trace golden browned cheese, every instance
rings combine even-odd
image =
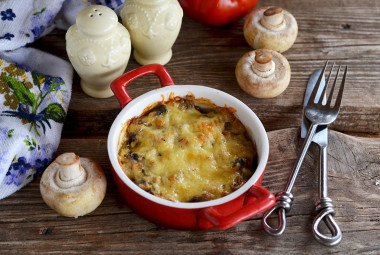
[[[194,202],[212,200],[226,195],[242,186],[251,176],[256,167],[256,148],[248,136],[245,127],[234,115],[231,109],[224,107],[218,107],[204,99],[196,99],[189,95],[184,98],[177,97],[156,106],[140,117],[132,119],[123,131],[119,147],[119,153],[118,158],[123,170],[130,179],[143,189],[159,197],[173,201],[184,202]]]

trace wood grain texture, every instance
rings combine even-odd
[[[317,148],[312,147],[305,160],[295,184],[293,191],[295,198],[292,210],[287,215],[287,227],[284,234],[278,238],[267,235],[261,227],[261,215],[256,216],[229,229],[222,231],[213,229],[205,231],[182,231],[163,228],[147,221],[134,213],[122,199],[113,183],[106,148],[106,139],[62,139],[58,153],[74,151],[83,157],[92,157],[104,168],[108,182],[107,194],[102,204],[93,212],[86,216],[75,219],[59,216],[43,202],[39,193],[39,179],[33,182],[20,191],[0,202],[0,254],[24,253],[33,254],[56,253],[75,253],[144,254],[254,254],[258,253],[271,254],[275,253],[286,254],[325,254],[329,253],[350,254],[356,253],[377,254],[380,248],[380,216],[378,208],[380,207],[380,139],[356,138],[333,131],[329,133],[330,145],[328,153],[329,173],[329,195],[334,201],[337,211],[335,218],[343,232],[343,240],[339,246],[331,248],[325,247],[316,242],[311,233],[311,226],[314,216],[314,203],[317,198]],[[283,189],[295,162],[300,143],[298,128],[268,132],[271,150],[263,185],[273,192],[277,192]]]
[[[184,16],[181,31],[173,49],[173,57],[166,66],[176,84],[192,84],[208,86],[227,92],[247,104],[258,116],[269,133],[270,147],[270,156],[263,185],[275,193],[284,189],[301,144],[299,137],[303,97],[309,76],[315,70],[322,67],[327,58],[350,67],[340,116],[329,128],[340,132],[330,131],[329,164],[329,195],[334,201],[336,208],[336,219],[343,232],[343,240],[339,246],[331,248],[324,247],[315,241],[311,233],[311,225],[314,218],[314,204],[317,198],[317,148],[313,146],[307,156],[292,191],[295,197],[293,208],[287,215],[288,226],[283,236],[276,238],[268,236],[261,228],[261,215],[256,216],[228,230],[182,231],[163,228],[147,221],[134,213],[122,199],[113,183],[106,147],[107,135],[114,119],[120,111],[116,98],[97,99],[87,96],[80,88],[78,74],[74,74],[72,96],[68,114],[64,126],[58,154],[73,151],[83,157],[91,157],[101,164],[107,176],[108,187],[105,199],[98,209],[86,216],[73,219],[59,216],[44,203],[39,192],[39,180],[34,181],[18,192],[0,201],[0,254],[85,254],[89,253],[112,254],[327,254],[335,253],[342,254],[378,254],[380,250],[380,138],[373,138],[380,136],[380,92],[379,88],[380,72],[380,1],[374,0],[261,0],[257,6],[276,5],[290,11],[298,21],[299,33],[294,46],[284,54],[289,61],[292,71],[291,83],[284,93],[274,99],[255,99],[243,92],[236,82],[234,72],[236,63],[243,54],[252,50],[245,41],[243,35],[243,20],[235,24],[222,27],[207,27]],[[29,45],[67,60],[64,37],[66,31],[57,30]],[[133,98],[160,86],[157,79],[153,74],[136,79],[127,90]],[[132,55],[126,71],[139,67]],[[343,132],[372,138],[347,137]]]
[[[243,92],[237,84],[234,72],[237,61],[245,53],[252,50],[245,41],[243,34],[243,20],[236,24],[222,27],[207,27],[184,16],[183,23],[179,36],[173,47],[173,57],[166,67],[176,84],[189,84],[204,85],[222,90],[238,98],[248,105],[260,118],[268,131],[292,127],[298,127],[301,120],[301,107],[303,96],[309,76],[315,70],[322,67],[326,59],[333,60],[340,64],[349,66],[348,79],[340,116],[331,128],[343,132],[380,134],[380,91],[378,87],[380,76],[380,25],[380,10],[378,1],[329,1],[325,0],[311,1],[295,0],[290,1],[268,0],[259,2],[259,6],[268,5],[278,5],[291,12],[298,21],[299,31],[297,39],[292,48],[283,54],[289,60],[292,72],[290,85],[284,93],[273,99],[256,99]],[[64,137],[96,135],[106,135],[114,119],[120,110],[115,97],[104,99],[94,99],[84,94],[79,85],[79,77],[74,75],[73,92],[70,108],[63,132]],[[64,37],[66,31],[54,30],[53,33],[35,42],[32,46],[48,51],[67,60]],[[134,98],[159,86],[158,80],[153,74],[136,80],[128,89]],[[132,54],[126,72],[139,67]]]

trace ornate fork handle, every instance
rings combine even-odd
[[[346,67],[335,103],[333,107],[331,106],[334,90],[339,76],[340,66],[335,77],[334,82],[327,100],[324,104],[324,96],[317,97],[318,92],[321,88],[322,91],[320,95],[326,95],[326,89],[333,71],[334,65],[331,68],[326,82],[322,83],[328,62],[327,60],[325,65],[316,83],[304,108],[304,116],[311,122],[296,164],[286,185],[284,192],[280,193],[276,195],[277,201],[274,207],[267,211],[264,215],[262,222],[265,231],[274,236],[278,236],[283,233],[286,226],[286,213],[291,209],[293,198],[291,191],[307,151],[311,143],[316,132],[317,127],[321,125],[328,125],[335,121],[339,113],[342,100],[345,82],[348,68]],[[320,242],[327,245],[337,245],[340,241],[339,236],[336,241],[328,241],[335,238],[335,235],[341,236],[341,233],[332,217],[334,211],[333,210],[332,202],[326,204],[327,198],[327,138],[325,144],[320,147],[323,163],[320,164],[320,183],[319,196],[321,203],[319,207],[323,208],[320,215],[318,215],[316,225],[313,229],[315,230],[317,240],[329,240]],[[322,218],[323,218],[334,237],[323,239],[323,235],[318,231],[318,225]],[[275,211],[278,211],[279,221],[279,226],[273,229],[267,222],[268,217]]]
[[[313,137],[319,124],[312,123],[310,126],[302,147],[302,149],[300,153],[296,164],[293,170],[287,183],[284,191],[276,194],[276,204],[270,210],[266,211],[262,219],[262,224],[265,231],[269,234],[275,236],[280,236],[284,232],[286,225],[286,212],[290,211],[292,204],[293,200],[293,196],[291,193],[292,188],[294,184],[300,168],[310,145]],[[267,219],[274,211],[278,211],[279,220],[279,224],[277,228],[273,228],[267,223]]]
[[[270,210],[266,211],[264,215],[262,220],[262,224],[266,232],[273,236],[281,236],[284,231],[286,227],[286,212],[290,211],[292,205],[293,199],[293,195],[289,192],[287,192],[283,191],[276,194],[276,203]],[[276,210],[278,213],[278,225],[276,228],[272,228],[267,222],[267,218],[273,213],[275,212]]]

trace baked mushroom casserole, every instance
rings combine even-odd
[[[143,114],[130,120],[122,131],[119,146],[118,160],[125,174],[137,185],[144,190],[156,196],[175,202],[197,202],[211,200],[225,196],[242,186],[252,175],[256,167],[257,150],[255,145],[250,139],[244,126],[234,115],[234,109],[226,107],[219,107],[206,99],[195,99],[193,95],[188,95],[184,98],[171,96],[168,101],[159,103],[145,110]]]

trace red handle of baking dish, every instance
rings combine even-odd
[[[219,229],[226,229],[231,227],[264,211],[273,206],[275,202],[275,198],[273,194],[262,186],[252,186],[245,195],[244,202],[242,206],[236,210],[226,213],[226,208],[219,206],[215,206],[206,208],[200,211],[198,217],[198,222],[199,228],[203,229],[207,229],[211,226],[215,227]]]
[[[127,93],[126,87],[134,80],[144,75],[150,74],[154,74],[158,77],[160,81],[161,87],[169,86],[170,85],[174,85],[174,83],[166,68],[162,65],[158,64],[149,64],[151,65],[146,65],[135,69],[124,74],[117,78],[112,82],[110,86],[118,101],[121,107],[124,108],[133,98]]]

